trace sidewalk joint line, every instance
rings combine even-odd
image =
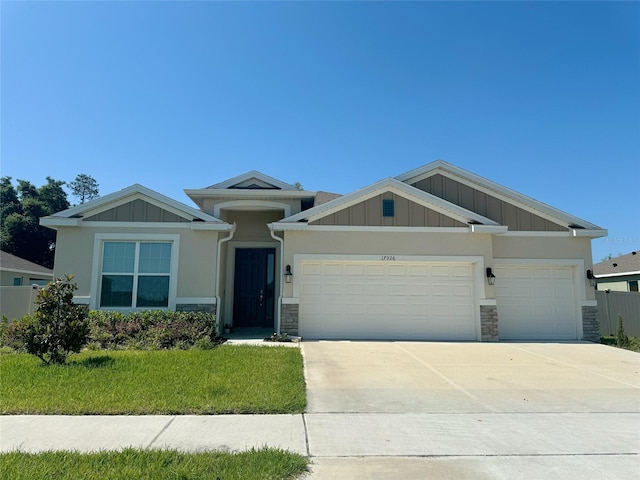
[[[176,418],[175,414],[163,427],[147,446],[146,449],[150,449],[151,447],[157,440],[167,429],[172,423]]]
[[[305,440],[306,452],[308,457],[311,457],[309,445],[309,441],[308,428],[307,426],[305,413],[303,412],[301,416],[302,418],[304,430]]]

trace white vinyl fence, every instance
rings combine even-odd
[[[35,310],[35,303],[39,286],[0,286],[0,315],[4,316],[9,320],[22,318],[24,315],[33,313]]]
[[[597,301],[601,335],[605,336],[610,335],[615,335],[618,327],[618,316],[622,314],[623,323],[625,331],[628,336],[640,337],[640,293],[637,292],[597,291],[596,296]]]

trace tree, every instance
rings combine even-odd
[[[292,186],[298,190],[303,190],[303,188],[302,184],[298,181],[296,181]]]
[[[40,226],[39,219],[44,216],[50,215],[70,207],[66,193],[62,188],[65,182],[47,177],[47,183],[38,189],[31,182],[19,179],[17,187],[12,186],[11,177],[1,177],[0,182],[0,248],[17,256],[49,268],[53,268],[54,253],[53,249],[56,235],[54,230]]]
[[[79,174],[69,185],[72,190],[72,194],[80,199],[80,204],[84,204],[86,201],[91,200],[99,196],[98,184],[96,180],[87,174]]]
[[[88,314],[84,306],[73,304],[73,292],[77,289],[77,285],[72,282],[73,277],[68,275],[63,278],[56,279],[38,292],[36,312],[33,316],[27,316],[21,321],[18,334],[22,340],[27,352],[38,357],[46,364],[64,364],[70,353],[78,353],[88,341],[89,331]]]

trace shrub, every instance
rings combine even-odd
[[[616,337],[616,345],[619,347],[625,347],[629,345],[629,339],[625,332],[623,322],[622,316],[623,315],[619,314],[618,319],[618,327]]]
[[[89,332],[86,309],[82,306],[73,304],[73,292],[77,289],[77,285],[72,282],[72,275],[56,279],[38,291],[35,314],[26,316],[17,324],[15,336],[21,340],[27,353],[31,354],[39,358],[46,364],[64,364],[69,354],[79,352],[87,342]]]
[[[214,315],[202,312],[179,312],[156,310],[150,310],[124,314],[119,312],[103,311],[93,311],[89,312],[90,328],[90,341],[93,348],[108,349],[187,349],[207,345],[209,341],[215,344],[217,340],[215,334],[216,320]]]

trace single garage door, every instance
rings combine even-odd
[[[496,297],[498,313],[499,337],[504,340],[574,340],[578,338],[578,311],[574,281],[574,266],[519,265],[500,265],[493,269],[496,276]]]
[[[473,281],[473,268],[471,263],[410,262],[306,261],[301,263],[299,330],[302,337],[321,339],[413,339],[436,340],[477,340]]]

